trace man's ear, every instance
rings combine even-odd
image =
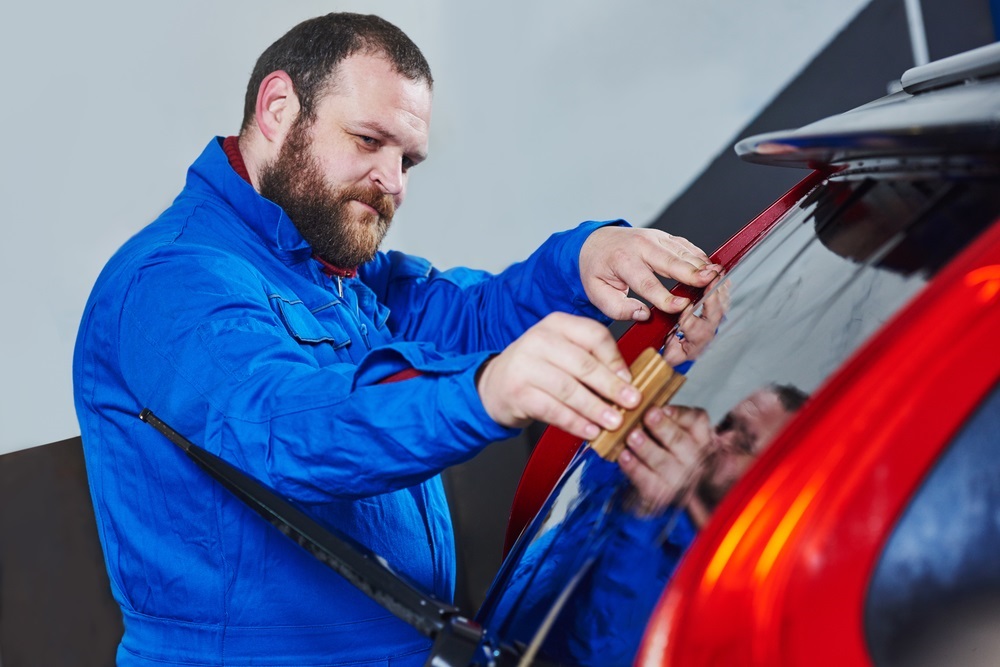
[[[255,117],[256,123],[261,133],[268,141],[280,143],[300,111],[300,104],[290,77],[286,72],[280,70],[271,73],[263,79],[258,91],[255,110]]]

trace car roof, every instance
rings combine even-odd
[[[1000,42],[909,70],[900,79],[898,91],[847,112],[823,119],[794,130],[777,131],[748,137],[737,144],[735,150],[742,159],[755,163],[806,168],[846,164],[886,157],[897,158],[961,156],[972,158],[1000,151]]]

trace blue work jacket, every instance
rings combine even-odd
[[[186,437],[256,477],[319,518],[373,550],[424,591],[449,602],[454,594],[455,560],[451,521],[439,474],[446,467],[469,459],[488,443],[514,435],[488,418],[473,383],[479,366],[549,312],[561,311],[601,318],[585,297],[579,277],[578,252],[597,222],[552,237],[526,260],[496,275],[467,269],[435,270],[427,261],[397,252],[380,253],[351,279],[330,278],[285,213],[232,170],[217,137],[190,168],[185,187],[169,209],[120,248],[101,273],[85,308],[74,357],[74,391],[97,522],[113,593],[123,613],[125,632],[117,656],[120,665],[420,665],[430,643],[312,557],[233,498],[137,415],[147,407]],[[407,367],[422,371],[420,377],[386,385],[379,381]]]

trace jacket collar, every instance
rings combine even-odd
[[[242,221],[256,233],[278,258],[287,264],[301,263],[312,257],[312,250],[292,222],[280,207],[262,196],[241,176],[233,169],[222,146],[223,137],[214,137],[188,171],[186,189],[210,194],[221,200],[232,209]]]

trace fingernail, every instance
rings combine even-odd
[[[653,408],[647,412],[646,416],[648,423],[654,426],[662,422],[664,418],[664,411],[658,408]]]
[[[601,420],[605,427],[606,428],[612,430],[617,428],[621,425],[622,417],[620,413],[610,409],[603,412]]]
[[[618,459],[623,463],[627,464],[631,462],[633,458],[631,454],[627,451],[623,451]]]
[[[635,310],[632,316],[633,321],[644,321],[648,319],[649,315],[648,311],[642,308]]]
[[[620,393],[621,398],[626,407],[631,407],[637,404],[641,399],[641,394],[633,386],[629,385],[630,386],[623,387]]]
[[[681,297],[674,297],[671,302],[675,309],[681,309],[686,306],[689,301],[687,298]]]
[[[617,372],[618,377],[619,377],[624,381],[631,384],[632,377],[630,372],[628,368],[623,368]]]
[[[645,442],[645,437],[641,430],[633,430],[629,435],[627,439],[628,444],[632,447],[636,449],[640,448]]]
[[[673,406],[668,405],[661,408],[662,413],[666,416],[672,417],[675,416],[676,411]]]
[[[718,275],[718,271],[713,268],[705,267],[698,272],[699,276],[706,278],[710,278],[714,277]]]
[[[593,424],[589,424],[583,428],[586,440],[591,440],[597,437],[600,433],[600,429],[597,425]]]

